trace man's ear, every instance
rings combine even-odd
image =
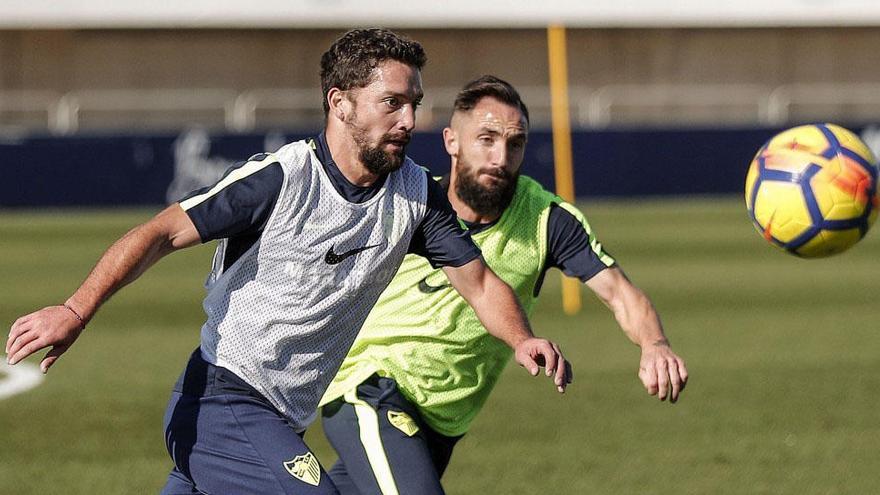
[[[457,134],[451,127],[447,127],[443,129],[443,135],[444,145],[447,153],[451,156],[457,156],[460,146]]]
[[[341,122],[346,122],[351,113],[352,104],[345,92],[333,86],[328,92],[327,97],[329,108],[329,115],[331,115]]]

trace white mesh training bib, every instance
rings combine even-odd
[[[426,213],[427,174],[407,157],[401,169],[390,174],[376,196],[361,204],[350,203],[336,191],[307,141],[288,144],[267,159],[280,161],[285,180],[273,211],[258,242],[223,272],[226,239],[219,242],[203,305],[208,318],[201,331],[201,350],[206,361],[230,369],[262,393],[300,431],[314,419],[318,401],[332,379],[376,300],[394,276],[408,248],[413,233]]]

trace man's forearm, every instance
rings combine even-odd
[[[104,254],[83,283],[63,306],[51,305],[18,318],[11,327],[6,344],[7,363],[14,365],[43,348],[52,347],[39,364],[44,374],[76,340],[102,303],[121,287],[134,280],[161,257],[175,249],[195,244],[200,240],[197,230],[185,212],[176,204],[167,208],[147,223],[133,229],[111,246]]]
[[[118,290],[133,281],[167,252],[166,243],[144,231],[143,226],[139,226],[129,232],[113,244],[102,256],[83,283],[66,302],[78,312],[87,321],[91,319],[100,306]]]
[[[471,303],[480,321],[490,334],[506,343],[509,347],[514,348],[521,342],[533,336],[528,320],[513,290],[499,278],[487,269],[483,290]]]
[[[545,367],[548,376],[553,376],[555,385],[560,393],[564,392],[566,386],[571,380],[571,368],[556,344],[547,340],[534,337],[525,314],[513,290],[487,267],[480,258],[459,267],[445,267],[444,271],[452,284],[465,300],[472,306],[481,322],[490,334],[507,344],[514,352],[516,362],[527,369],[531,375],[537,375],[541,366]]]
[[[133,229],[118,240],[104,253],[83,283],[65,303],[71,307],[87,322],[93,317],[98,308],[118,290],[133,281],[163,256],[174,250],[171,239],[149,222]]]
[[[444,271],[453,286],[475,311],[476,315],[489,333],[513,348],[525,340],[534,337],[525,314],[513,290],[502,280],[480,259],[476,259],[459,267],[445,267]]]
[[[652,345],[668,345],[659,317],[649,298],[639,289],[631,285],[622,292],[619,303],[613,307],[615,317],[622,329],[631,341],[641,347]]]

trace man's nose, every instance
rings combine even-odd
[[[400,129],[406,131],[407,133],[411,132],[414,128],[415,124],[415,109],[414,105],[406,104],[401,109],[401,116],[398,125]]]
[[[501,168],[506,168],[508,164],[507,161],[509,155],[507,149],[506,144],[502,142],[496,143],[495,149],[492,155],[492,165]]]

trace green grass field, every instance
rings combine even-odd
[[[489,403],[459,447],[444,479],[449,494],[877,494],[877,474],[880,470],[880,335],[877,317],[880,312],[880,233],[874,231],[850,252],[827,260],[799,260],[772,248],[753,231],[740,198],[701,198],[697,199],[604,201],[583,205],[596,231],[636,284],[652,295],[675,349],[686,359],[692,379],[680,402],[673,406],[647,396],[637,378],[638,349],[627,341],[607,310],[585,290],[583,313],[572,318],[561,314],[558,277],[549,277],[533,320],[537,332],[558,340],[574,365],[575,381],[564,396],[557,395],[547,379],[532,378],[516,366],[509,367]],[[196,343],[203,316],[200,304],[212,247],[206,246],[173,254],[111,300],[72,349],[55,366],[40,387],[0,402],[0,494],[106,494],[157,493],[171,465],[163,446],[161,421],[170,388]],[[0,317],[4,332],[17,316],[66,299],[110,242],[151,212],[6,212],[0,213],[0,269],[3,290]],[[305,437],[326,467],[335,460],[317,424]]]

